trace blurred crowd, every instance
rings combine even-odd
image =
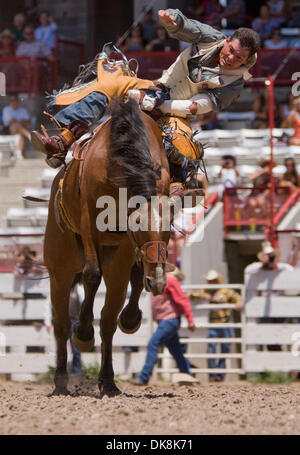
[[[47,11],[41,11],[38,17],[38,24],[32,18],[29,20],[24,13],[20,12],[13,17],[10,25],[2,29],[0,33],[0,57],[23,56],[28,56],[32,59],[36,57],[44,57],[51,61],[53,60],[53,52],[55,47],[57,30],[57,25],[54,20]]]

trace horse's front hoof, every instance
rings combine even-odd
[[[103,398],[104,396],[113,397],[119,395],[123,394],[122,393],[114,383],[112,384],[105,385],[101,380],[98,385],[99,387],[100,394],[100,398]]]
[[[48,394],[48,397],[63,395],[65,396],[72,395],[66,387],[55,387],[55,388],[52,393]]]
[[[123,333],[129,334],[133,334],[134,333],[140,328],[142,321],[142,312],[143,311],[139,310],[138,311],[137,317],[132,321],[133,320],[126,320],[123,311],[120,315],[118,319],[118,325],[120,329]]]
[[[89,340],[83,341],[85,340],[80,340],[76,334],[74,330],[72,336],[72,341],[77,349],[81,352],[91,352],[95,344],[95,340],[94,336]]]

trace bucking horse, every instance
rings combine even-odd
[[[166,281],[165,274],[171,268],[167,261],[167,247],[171,229],[162,229],[159,213],[153,214],[157,217],[154,230],[148,223],[152,217],[151,197],[167,197],[169,193],[170,176],[168,160],[162,143],[161,132],[155,121],[141,111],[133,99],[125,103],[116,99],[112,109],[110,118],[98,127],[89,141],[82,145],[80,154],[56,175],[52,185],[44,245],[44,260],[49,273],[54,330],[57,347],[54,394],[68,394],[67,353],[67,342],[70,333],[69,304],[70,291],[77,278],[81,277],[85,292],[85,298],[80,311],[79,322],[75,327],[72,340],[81,352],[91,351],[94,345],[93,306],[95,296],[103,276],[106,287],[105,303],[101,312],[100,324],[101,346],[101,367],[98,381],[100,396],[107,395],[111,396],[121,393],[115,384],[112,360],[112,342],[117,326],[126,333],[134,333],[140,327],[142,315],[138,303],[143,288],[155,295],[163,292]],[[127,225],[126,229],[120,230],[119,201],[120,188],[125,188],[129,198],[137,196],[145,198],[144,213],[149,215],[145,229],[133,230]],[[102,197],[112,197],[116,204],[116,229],[100,229],[97,221],[100,212],[98,199]],[[129,283],[131,284],[131,293],[128,304],[123,308]],[[126,220],[134,212],[133,208],[127,207]],[[136,218],[144,216],[139,211]]]

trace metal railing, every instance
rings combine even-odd
[[[226,188],[223,195],[224,209],[224,224],[225,236],[228,235],[230,229],[240,230],[246,226],[251,231],[255,231],[257,226],[261,226],[268,227],[270,223],[270,215],[269,211],[270,201],[270,194],[265,191],[269,190],[269,186],[257,186],[253,187],[239,186],[238,187]],[[291,193],[289,188],[277,186],[275,188],[274,221],[277,226],[282,218],[295,203],[298,199],[300,194],[300,189]],[[263,195],[264,193],[264,210],[258,208],[254,209],[251,206],[251,200]]]

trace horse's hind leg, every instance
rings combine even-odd
[[[122,311],[119,317],[118,322],[119,328],[125,333],[135,333],[139,328],[141,324],[142,320],[142,312],[139,308],[138,304],[140,296],[144,286],[143,283],[143,267],[135,263],[131,270],[130,284],[131,282],[131,292],[128,304],[125,307]]]

